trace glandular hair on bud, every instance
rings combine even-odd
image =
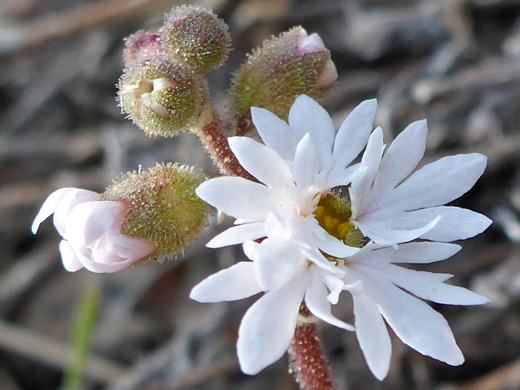
[[[141,63],[136,62],[132,66],[125,69],[118,86],[119,90],[118,97],[123,113],[128,114],[135,124],[150,135],[168,137],[176,135],[186,130],[197,121],[202,111],[205,93],[205,88],[202,80],[194,77],[178,66],[168,61],[163,57],[159,56]]]
[[[223,65],[227,59],[230,50],[231,40],[227,25],[212,12],[204,8],[196,6],[182,6],[173,8],[170,14],[166,16],[165,23],[159,32],[165,52],[169,59],[178,63],[196,74],[203,75]]]
[[[102,195],[103,200],[116,201],[122,201],[129,205],[129,210],[122,224],[121,232],[126,235],[150,240],[158,250],[138,262],[145,263],[153,261],[162,262],[167,259],[174,259],[182,255],[208,224],[209,206],[196,195],[195,188],[204,181],[204,177],[196,172],[193,168],[176,164],[159,164],[144,171],[130,172],[123,176],[121,180],[115,181]]]
[[[295,27],[289,31],[265,41],[261,47],[253,51],[246,61],[235,74],[230,90],[230,113],[235,122],[233,135],[243,135],[255,131],[251,121],[250,110],[253,106],[267,109],[279,117],[286,120],[291,106],[296,98],[303,93],[317,99],[322,97],[326,89],[332,85],[334,80],[325,84],[322,82],[324,74],[334,76],[335,68],[331,70],[330,52],[324,46],[321,51],[315,44],[311,49],[300,46],[303,39],[308,38],[307,33],[302,27]],[[329,76],[326,81],[331,80]]]

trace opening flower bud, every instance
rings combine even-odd
[[[58,232],[63,238],[60,244],[60,250],[63,263],[66,270],[72,272],[85,268],[96,273],[111,273],[123,270],[141,259],[148,257],[156,251],[155,245],[149,240],[140,237],[123,234],[121,230],[123,222],[130,209],[129,204],[123,201],[103,201],[100,193],[76,188],[63,188],[54,192],[46,199],[32,225],[32,230],[35,235],[41,223],[54,213],[54,224]]]
[[[127,173],[120,181],[114,182],[102,195],[102,199],[106,201],[121,201],[129,204],[129,210],[122,224],[121,231],[125,235],[144,238],[152,243],[158,249],[140,262],[156,261],[161,262],[168,258],[175,258],[183,253],[198,236],[206,226],[209,206],[195,194],[195,188],[203,182],[204,178],[189,167],[172,164],[158,165],[145,171]]]
[[[204,88],[202,80],[194,79],[179,67],[169,62],[162,57],[157,57],[147,61],[143,64],[137,63],[126,69],[120,80],[118,97],[123,111],[133,120],[136,125],[150,135],[167,137],[176,135],[192,126],[200,116],[204,100]]]
[[[125,67],[130,67],[136,64],[141,64],[148,60],[162,55],[162,49],[159,35],[150,33],[144,30],[140,30],[125,39],[125,47],[123,53]]]
[[[223,65],[228,56],[231,40],[228,30],[228,26],[212,12],[201,7],[191,6],[175,7],[166,18],[164,27],[160,30],[163,47],[167,56],[173,61],[197,74],[203,75]]]
[[[261,48],[256,49],[235,75],[230,90],[232,116],[235,120],[235,126],[234,135],[243,135],[256,131],[251,121],[250,107],[260,107],[268,110],[280,118],[286,120],[291,106],[295,99],[301,94],[305,94],[314,98],[320,98],[326,89],[333,85],[338,76],[335,66],[330,57],[330,52],[325,47],[318,34],[309,34],[301,27],[296,27],[289,31],[264,42]]]

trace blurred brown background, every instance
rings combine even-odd
[[[30,233],[31,222],[47,194],[62,186],[75,186],[100,191],[122,172],[163,160],[195,165],[210,175],[217,173],[194,135],[186,134],[174,139],[150,139],[122,116],[115,100],[115,85],[121,73],[123,38],[139,28],[158,29],[164,14],[177,2],[161,0],[4,0],[0,1],[0,285],[0,390],[58,389],[69,360],[69,345],[75,308],[85,288],[101,290],[99,314],[84,375],[83,388],[120,390],[199,389],[297,389],[287,370],[286,357],[253,378],[240,373],[234,347],[240,318],[255,298],[239,302],[204,305],[189,300],[189,288],[208,275],[242,258],[240,247],[215,250],[204,249],[204,242],[226,226],[212,226],[188,253],[184,261],[130,269],[115,275],[93,275],[84,270],[73,274],[63,271],[58,250],[59,237],[48,221],[35,238]],[[447,317],[467,360],[462,367],[450,367],[414,352],[394,337],[392,365],[388,378],[382,384],[372,376],[363,359],[354,334],[323,325],[323,339],[340,389],[434,389],[443,390],[520,389],[520,158],[520,0],[413,1],[409,0],[257,0],[204,0],[198,3],[213,8],[230,26],[235,48],[226,66],[208,75],[216,105],[225,113],[225,94],[232,72],[237,69],[247,51],[267,38],[297,24],[321,35],[339,70],[339,80],[324,102],[338,123],[360,100],[376,96],[380,102],[377,123],[384,128],[386,144],[411,121],[427,117],[430,129],[427,161],[449,154],[480,151],[489,157],[488,169],[475,188],[455,204],[482,212],[496,221],[486,233],[464,243],[458,256],[428,268],[457,275],[453,281],[487,295],[494,301],[484,307],[435,307]],[[346,296],[338,312],[348,317],[349,300]]]

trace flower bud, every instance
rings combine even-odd
[[[154,244],[157,250],[141,262],[154,261],[161,262],[168,258],[175,258],[183,253],[207,225],[207,218],[210,207],[195,194],[195,189],[204,179],[191,168],[174,164],[158,165],[145,171],[135,172],[129,172],[119,181],[113,183],[102,195],[102,199],[106,201],[121,201],[129,204],[129,211],[122,223],[121,232],[128,236],[145,238]]]
[[[63,188],[54,192],[46,199],[32,225],[32,230],[35,235],[41,223],[54,213],[54,224],[58,232],[63,238],[59,246],[63,264],[65,269],[70,272],[74,272],[84,268],[96,273],[111,273],[119,271],[152,254],[156,251],[156,247],[150,240],[137,236],[125,235],[122,231],[122,225],[130,209],[130,205],[124,201],[103,201],[100,193],[76,188]]]
[[[212,12],[201,7],[191,6],[175,7],[166,18],[165,23],[160,32],[164,50],[169,59],[199,75],[203,75],[223,65],[228,56],[231,40],[228,30],[228,26]]]
[[[296,27],[289,31],[264,42],[262,47],[254,51],[234,76],[233,84],[230,90],[231,102],[231,113],[235,121],[234,135],[243,135],[251,131],[255,131],[251,121],[250,110],[252,106],[264,108],[286,121],[291,105],[300,94],[305,94],[314,98],[320,98],[326,89],[333,85],[337,77],[337,72],[329,53],[318,34],[312,34],[308,36],[306,31],[301,27]]]
[[[142,64],[147,60],[161,56],[163,52],[160,42],[160,38],[158,34],[153,34],[144,30],[140,30],[125,39],[125,47],[123,53],[125,67],[130,67],[136,64]]]
[[[202,81],[188,76],[185,71],[161,57],[157,57],[147,61],[143,64],[135,63],[130,67],[125,69],[124,73],[119,82],[119,92],[118,96],[122,109],[134,122],[138,126],[148,134],[155,136],[159,135],[165,137],[174,136],[187,129],[196,122],[202,111],[204,99],[204,87]]]

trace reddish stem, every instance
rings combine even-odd
[[[329,390],[333,389],[333,383],[330,373],[327,360],[324,354],[323,348],[321,344],[318,331],[315,325],[311,323],[298,323],[288,351],[290,359],[290,369],[301,389],[306,390]]]
[[[258,181],[243,168],[230,148],[227,138],[222,129],[222,126],[219,119],[214,116],[213,120],[209,123],[202,127],[198,133],[200,140],[209,152],[211,157],[220,169],[222,173],[233,176],[237,176],[254,181]]]

